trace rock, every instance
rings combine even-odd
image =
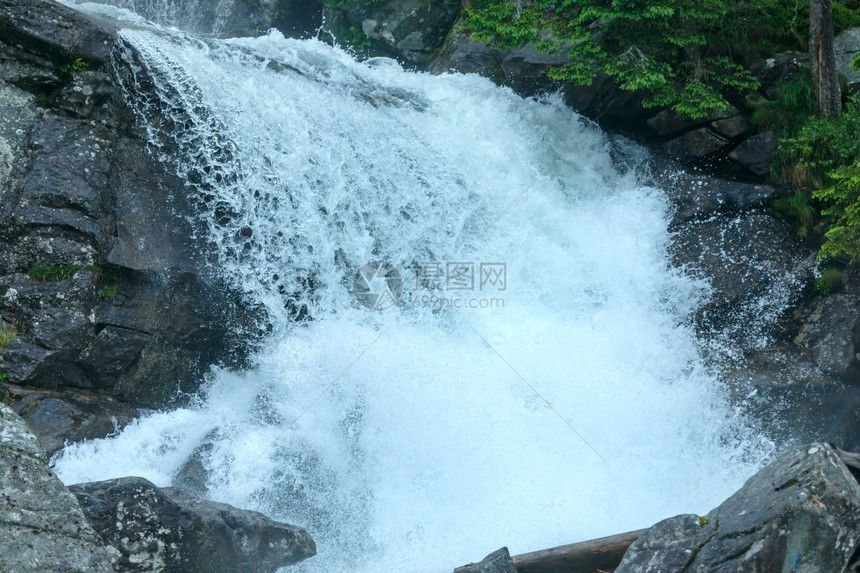
[[[137,412],[110,398],[82,392],[48,392],[7,385],[10,400],[14,409],[27,423],[32,431],[39,439],[48,456],[52,456],[66,444],[88,439],[97,439],[118,431],[133,421]]]
[[[517,573],[517,570],[507,548],[506,546],[490,554],[480,562],[456,568],[454,573]]]
[[[673,241],[673,263],[709,281],[711,289],[709,301],[697,311],[697,321],[701,334],[707,338],[719,338],[730,345],[748,351],[761,349],[772,341],[775,325],[788,307],[799,299],[804,287],[811,282],[815,254],[779,221],[762,212],[750,211],[731,216],[718,214],[703,220],[694,220],[680,227]]]
[[[651,171],[655,184],[665,191],[674,208],[673,212],[672,229],[678,229],[681,224],[696,219],[703,219],[719,212],[739,211],[762,206],[777,195],[777,191],[771,186],[745,183],[687,172],[681,165],[664,158],[656,157],[651,160]]]
[[[91,15],[86,15],[57,2],[42,0],[0,0],[0,34],[6,42],[16,42],[33,51],[60,62],[70,62],[79,57],[94,65],[101,65],[108,61],[118,26],[107,20]]]
[[[803,352],[807,353],[822,370],[831,375],[851,383],[858,383],[858,352],[860,352],[860,277],[856,268],[852,267],[843,273],[844,288],[839,292],[817,298],[804,307],[798,310],[796,318],[800,324],[794,342]]]
[[[854,27],[843,31],[834,38],[834,50],[836,55],[837,71],[846,76],[849,88],[853,90],[860,87],[860,70],[853,70],[850,65],[853,58],[860,53],[860,27]]]
[[[316,554],[315,544],[303,529],[273,521],[258,512],[241,510],[225,504],[204,500],[189,492],[173,488],[159,488],[143,478],[130,477],[119,479],[74,485],[69,488],[79,500],[84,512],[96,531],[120,553],[119,565],[123,571],[162,571],[166,573],[191,573],[200,571],[273,572],[279,568],[297,563]]]
[[[716,120],[711,123],[711,127],[720,134],[729,138],[735,138],[747,132],[750,128],[748,121],[742,115],[735,115],[737,116]]]
[[[386,51],[401,60],[421,65],[427,65],[429,55],[440,48],[451,30],[460,10],[460,2],[456,0],[406,0],[402,2],[364,3],[349,3],[339,7],[327,7],[325,21],[335,37],[349,37],[357,32],[372,40]]]
[[[0,313],[18,329],[18,339],[4,352],[4,370],[10,382],[47,391],[95,391],[137,407],[158,408],[182,393],[195,392],[211,364],[237,365],[243,361],[262,315],[250,315],[240,296],[212,272],[210,251],[196,217],[199,206],[176,174],[148,150],[144,131],[121,95],[121,76],[97,67],[108,57],[83,40],[94,37],[113,46],[113,25],[46,0],[0,3],[0,112],[0,296]],[[45,280],[27,276],[33,269],[64,265],[68,272]],[[88,60],[88,69],[71,73],[61,65],[80,56]],[[58,413],[76,411],[80,405],[50,402]],[[24,90],[36,87],[46,90],[36,97]],[[62,431],[62,439],[77,439]]]
[[[693,162],[712,154],[730,145],[730,141],[719,135],[706,126],[686,133],[663,144],[663,148],[669,157],[685,162]]]
[[[765,175],[769,172],[770,166],[773,161],[777,148],[778,141],[774,132],[769,131],[752,136],[747,139],[736,148],[730,152],[729,157],[738,162],[755,174],[758,175]]]
[[[860,487],[849,469],[829,444],[814,443],[788,452],[749,479],[741,489],[705,516],[681,515],[662,521],[651,528],[631,546],[615,573],[641,573],[658,570],[663,573],[749,571],[764,573],[817,571],[840,572],[847,568],[860,542]]]
[[[754,65],[751,70],[761,85],[759,89],[767,99],[773,101],[777,99],[779,88],[795,81],[798,73],[809,69],[808,54],[803,52],[791,51],[777,54]]]
[[[730,107],[725,110],[713,113],[701,118],[693,118],[679,113],[671,109],[665,109],[660,112],[646,121],[646,124],[660,136],[665,136],[688,130],[693,127],[702,125],[706,125],[714,121],[738,116],[739,112],[735,107]]]
[[[475,73],[501,82],[504,76],[501,66],[503,56],[500,52],[472,39],[469,33],[458,28],[456,23],[454,29],[448,36],[436,57],[430,63],[430,71],[434,74],[440,74],[448,72],[467,73]]]
[[[539,53],[534,45],[527,45],[513,50],[505,55],[501,62],[501,68],[506,78],[506,84],[510,86],[519,94],[527,96],[556,91],[563,83],[546,78],[547,71],[553,66],[565,64],[569,59],[565,53],[555,54],[545,54]]]
[[[70,573],[113,572],[115,557],[89,525],[76,499],[66,488],[48,467],[47,460],[37,438],[29,430],[26,423],[4,404],[0,403],[0,571],[21,573],[53,571]]]

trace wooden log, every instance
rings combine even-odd
[[[518,573],[594,573],[598,571],[612,571],[619,565],[625,553],[632,543],[642,535],[648,529],[644,529],[606,537],[518,555],[512,557]]]

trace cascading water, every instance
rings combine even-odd
[[[193,406],[146,415],[115,437],[67,447],[53,463],[65,483],[138,475],[167,486],[194,451],[205,469],[207,496],[306,527],[317,542],[319,555],[296,569],[304,571],[448,571],[506,544],[516,553],[637,528],[681,512],[706,512],[737,488],[773,451],[731,406],[701,360],[687,319],[707,289],[668,264],[667,202],[660,190],[640,185],[634,166],[642,154],[630,147],[627,166],[612,163],[608,138],[554,97],[527,101],[476,76],[407,74],[389,59],[361,63],[318,41],[288,41],[275,32],[261,38],[206,42],[175,34],[125,30],[115,63],[130,105],[149,126],[152,149],[173,164],[197,199],[222,273],[267,310],[273,327],[248,372],[216,371]],[[388,261],[402,276],[403,293],[394,308],[369,311],[353,294],[356,270],[371,261]],[[388,283],[377,277],[368,288],[380,294]]]

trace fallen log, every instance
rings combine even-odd
[[[533,552],[516,555],[512,557],[517,573],[594,573],[599,570],[606,571],[611,571],[619,565],[625,553],[632,543],[642,535],[647,529],[634,531]]]

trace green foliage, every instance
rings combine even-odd
[[[850,63],[850,65],[851,69],[856,70],[860,70],[860,54],[856,54],[852,59]]]
[[[842,272],[836,268],[829,267],[822,270],[820,275],[816,278],[814,283],[816,292],[825,295],[827,295],[837,291],[841,288],[842,282]]]
[[[58,264],[60,265],[37,266],[30,269],[27,274],[31,280],[39,282],[52,282],[66,279],[70,277],[83,267],[78,264]]]
[[[74,73],[86,70],[88,68],[88,64],[81,58],[77,58],[71,62],[63,65],[59,67],[59,72],[61,76],[68,78],[74,75]]]
[[[0,353],[12,342],[17,338],[17,330],[15,326],[5,321],[0,318]]]
[[[2,352],[7,346],[17,338],[17,330],[15,326],[7,322],[0,317],[0,366],[2,366]],[[4,382],[8,377],[8,375],[0,369],[0,383]]]
[[[373,46],[370,38],[364,34],[363,30],[358,29],[354,26],[340,28],[337,32],[336,42],[358,59],[366,59],[374,55]]]
[[[325,0],[325,5],[329,7],[334,7],[334,8],[347,6],[352,5],[358,5],[379,4],[390,0]]]
[[[550,77],[588,86],[599,73],[609,76],[624,90],[641,91],[646,94],[643,105],[647,107],[670,107],[691,117],[701,117],[728,107],[726,93],[753,90],[759,85],[749,71],[732,60],[731,54],[720,52],[714,45],[712,31],[719,28],[728,11],[728,5],[721,0],[581,0],[484,0],[475,2],[473,9],[466,11],[464,24],[478,41],[491,42],[503,50],[532,43],[543,53],[566,53],[569,62],[550,70]]]
[[[818,211],[812,204],[812,198],[810,193],[802,190],[797,190],[793,195],[777,200],[772,207],[775,213],[785,220],[791,225],[797,229],[797,234],[802,238],[807,238],[811,233],[815,227],[818,221]]]
[[[827,229],[825,233],[826,241],[819,253],[820,258],[846,254],[853,260],[860,256],[860,99],[856,96],[847,103],[841,119],[829,119],[810,116],[794,135],[780,141],[780,154],[793,160],[801,171],[805,172],[804,182],[813,187],[812,197],[823,204],[822,214],[826,217]]]

